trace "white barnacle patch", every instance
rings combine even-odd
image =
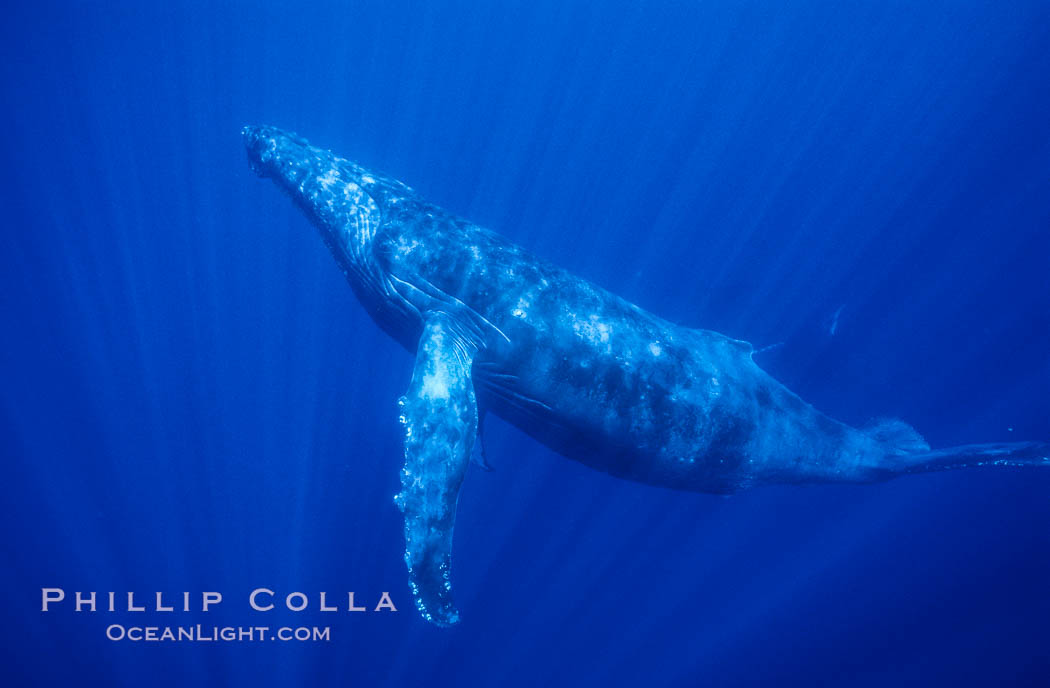
[[[398,242],[396,248],[398,255],[403,257],[406,256],[419,247],[420,243],[418,240],[414,239],[408,240],[403,236],[398,238]]]
[[[355,182],[349,182],[344,187],[344,197],[347,201],[356,202],[358,201],[361,195],[361,189]]]
[[[578,319],[575,314],[571,314],[573,321],[573,330],[580,338],[594,345],[603,345],[607,352],[611,350],[610,341],[612,331],[612,327],[607,323],[601,321],[597,315],[592,315],[585,319]]]
[[[443,367],[439,366],[424,375],[421,390],[421,394],[424,398],[433,399],[450,399],[449,387],[450,383],[447,370]]]
[[[370,175],[364,174],[360,176],[361,181],[367,184],[371,184],[375,183],[375,178]]]
[[[527,316],[527,311],[531,304],[529,300],[523,296],[521,297],[512,311],[512,315],[517,318],[523,319]]]
[[[721,386],[719,381],[717,377],[712,376],[709,380],[709,395],[712,399],[721,396]]]
[[[329,190],[331,186],[337,183],[339,179],[339,174],[338,169],[334,167],[330,167],[318,180],[320,184],[325,190]]]
[[[660,345],[659,341],[654,341],[648,344],[648,348],[649,352],[655,357],[658,357],[662,355],[662,348]]]

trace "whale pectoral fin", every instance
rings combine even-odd
[[[470,367],[477,348],[461,331],[454,319],[445,313],[429,313],[426,317],[409,389],[399,401],[402,422],[405,428],[405,461],[401,476],[402,490],[394,499],[404,514],[406,546],[405,558],[416,605],[425,619],[439,625],[452,625],[460,619],[451,596],[450,571],[452,538],[459,490],[468,466],[477,431],[478,413]]]

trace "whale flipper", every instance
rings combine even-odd
[[[454,625],[460,619],[451,596],[450,569],[452,539],[458,495],[471,455],[477,431],[478,413],[473,383],[470,374],[476,345],[462,333],[454,319],[445,312],[426,313],[410,386],[399,402],[405,433],[405,461],[401,476],[402,490],[394,499],[404,514],[406,546],[405,559],[417,608],[426,619],[440,625]]]

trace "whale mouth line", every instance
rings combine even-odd
[[[257,159],[249,156],[249,169],[260,178],[267,178],[271,176]]]
[[[263,127],[249,126],[242,127],[241,133],[247,155],[250,169],[258,176],[264,178],[273,177],[273,172],[270,165],[264,163],[263,152],[266,147],[265,138],[262,133]],[[271,137],[269,147],[271,156],[276,154],[276,144]]]

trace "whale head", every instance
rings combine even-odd
[[[241,131],[251,168],[262,177],[271,179],[291,196],[318,229],[339,263],[347,270],[357,272],[368,259],[369,246],[383,219],[383,207],[397,200],[388,181],[326,150],[314,146],[298,135],[270,126],[247,126]]]

